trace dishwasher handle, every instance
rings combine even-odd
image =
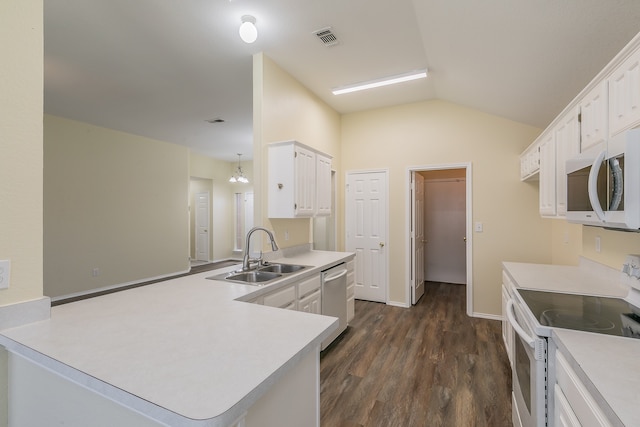
[[[324,283],[325,283],[339,279],[341,277],[342,277],[347,274],[347,270],[345,269],[335,273],[333,273],[328,275],[323,278]]]

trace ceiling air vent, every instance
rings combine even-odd
[[[324,45],[328,47],[333,46],[339,44],[338,39],[332,31],[331,27],[327,27],[313,32],[313,33]]]

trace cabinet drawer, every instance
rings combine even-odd
[[[354,272],[350,272],[348,273],[347,274],[347,298],[354,297],[355,293],[355,287]]]
[[[321,279],[319,275],[315,276],[311,277],[302,281],[298,285],[298,294],[300,298],[302,298],[312,292],[321,288]]]
[[[295,306],[296,296],[296,291],[295,286],[289,286],[289,287],[279,290],[264,296],[263,304],[272,307],[291,308],[287,307],[293,302]]]
[[[593,398],[571,367],[566,359],[560,352],[556,352],[556,380],[564,396],[579,421],[581,426],[588,427],[610,427],[610,424]]]

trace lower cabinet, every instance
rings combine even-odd
[[[322,314],[321,300],[321,277],[319,274],[304,279],[299,282],[273,291],[251,302],[260,303],[268,306],[306,312],[318,314]]]
[[[347,323],[351,322],[355,316],[355,260],[350,260],[352,261],[347,262]]]
[[[551,383],[549,389],[553,391],[553,407],[548,417],[554,420],[554,426],[589,427],[611,427],[610,423],[586,387],[570,365],[567,359],[557,347],[553,344],[551,357],[555,362],[555,371],[551,377]]]

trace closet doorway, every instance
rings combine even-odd
[[[407,253],[408,265],[408,304],[415,304],[422,295],[424,282],[437,282],[467,285],[467,314],[472,313],[472,269],[471,218],[471,164],[462,164],[416,167],[409,168],[407,179],[409,183],[408,199],[409,203],[407,223],[409,225]]]

